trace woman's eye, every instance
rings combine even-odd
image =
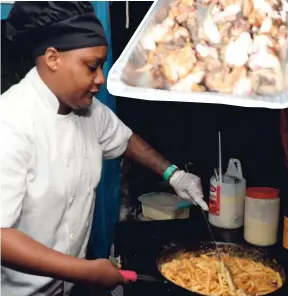
[[[89,63],[88,67],[91,72],[95,72],[97,70],[98,66],[99,65],[90,65]]]

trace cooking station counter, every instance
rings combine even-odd
[[[127,221],[121,222],[116,226],[115,239],[115,256],[120,255],[122,262],[122,268],[136,271],[137,273],[155,276],[159,275],[157,270],[156,261],[157,257],[165,245],[172,243],[188,243],[192,241],[211,241],[211,237],[200,208],[192,207],[191,218],[186,220],[148,221]],[[170,295],[171,296],[192,295],[194,294],[183,289],[175,288],[173,285],[165,284],[161,282],[143,282],[139,281],[135,283],[124,286],[124,296]],[[211,226],[216,241],[246,244],[243,237],[243,229],[233,230],[224,230]],[[266,249],[284,268],[286,275],[288,271],[288,250],[285,250],[280,244]],[[288,285],[286,281],[283,288],[271,295],[288,296]]]

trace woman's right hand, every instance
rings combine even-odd
[[[120,273],[109,260],[105,259],[97,259],[95,260],[91,260],[87,261],[89,267],[87,271],[88,271],[88,276],[87,280],[88,280],[90,284],[103,287],[105,289],[113,290],[115,287],[119,285],[123,285],[126,281],[122,275]]]
[[[2,265],[24,273],[40,276],[50,277],[58,280],[71,282],[77,284],[82,284],[92,286],[95,290],[100,289],[114,289],[117,285],[121,285],[126,282],[124,278],[116,268],[112,264],[109,260],[105,259],[89,260],[76,258],[62,253],[46,247],[17,230],[12,228],[1,228],[1,237]]]

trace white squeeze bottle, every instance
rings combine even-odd
[[[246,181],[243,176],[242,171],[241,164],[239,160],[235,159],[230,159],[228,166],[227,172],[221,178],[217,176],[212,176],[210,180],[209,214],[209,222],[213,225],[220,228],[229,229],[236,229],[242,227],[244,223],[244,206],[246,191]]]

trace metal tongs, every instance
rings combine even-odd
[[[207,219],[205,212],[201,207],[201,209],[202,213],[208,229],[212,240],[215,246],[215,248],[216,254],[220,262],[222,261],[219,249],[218,250],[218,246],[215,239],[211,228],[208,220]],[[189,173],[189,167],[187,166],[193,166],[194,164],[190,162],[186,164],[185,163],[185,168],[187,173]],[[222,175],[222,171],[221,169],[221,173]]]
[[[210,233],[211,238],[215,246],[216,255],[220,263],[220,273],[222,276],[224,280],[226,280],[230,290],[235,293],[236,292],[236,288],[234,284],[232,276],[228,267],[227,267],[222,259],[217,243],[215,239],[211,228],[209,223],[207,219],[204,211],[202,210],[203,215]]]
[[[208,220],[203,209],[202,210],[203,215],[205,222],[206,220],[207,227],[209,231],[211,238],[215,246],[216,255],[220,263],[220,272],[223,277],[224,280],[226,280],[230,290],[235,293],[236,292],[236,288],[234,284],[233,279],[228,267],[225,264],[222,259],[221,254],[214,236],[210,225]],[[244,292],[243,296],[246,294]]]

